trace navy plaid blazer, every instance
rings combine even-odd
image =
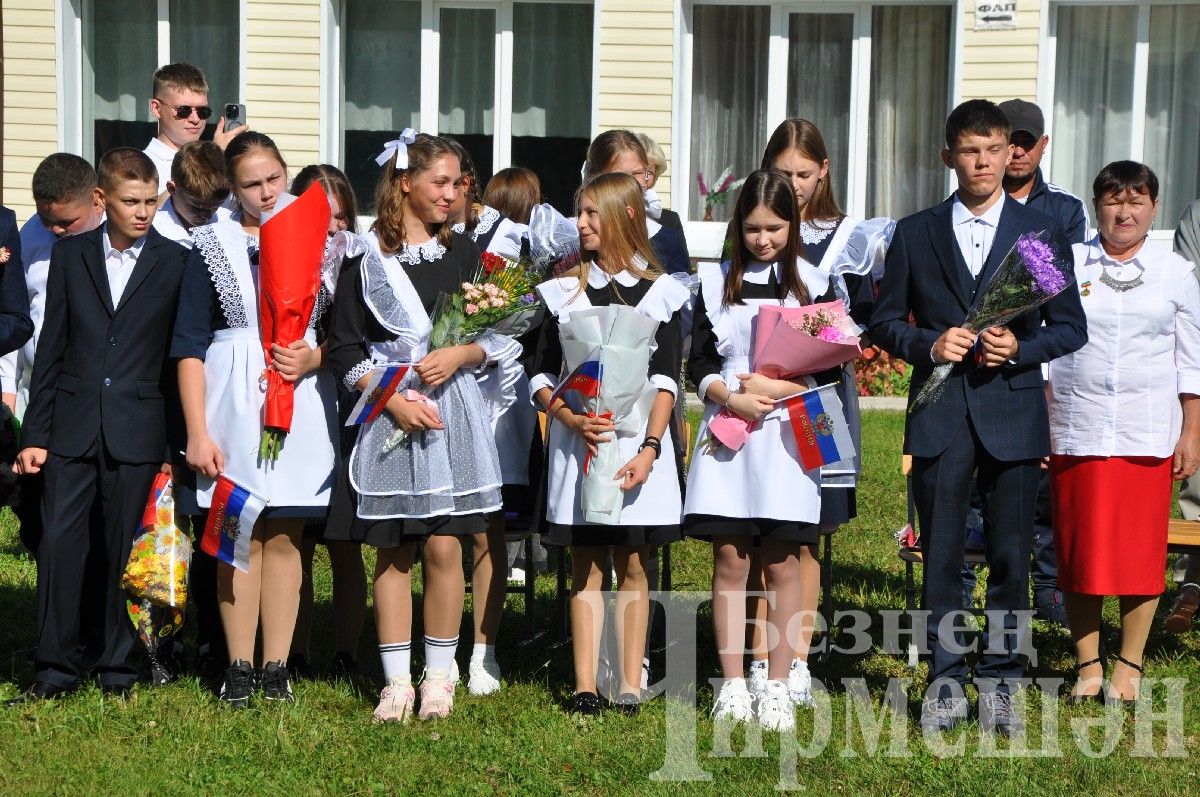
[[[874,344],[913,365],[910,404],[934,369],[930,348],[947,328],[961,325],[978,295],[976,287],[985,285],[1022,233],[1047,231],[1058,254],[1072,264],[1070,249],[1055,219],[1026,207],[1006,196],[993,244],[978,281],[971,276],[952,232],[952,198],[899,221],[886,257],[885,272],[868,331]],[[944,451],[958,427],[968,416],[989,455],[1004,461],[1039,458],[1049,454],[1050,440],[1041,364],[1081,348],[1087,341],[1086,320],[1077,290],[1072,285],[1038,310],[1027,312],[1008,325],[1020,342],[1016,361],[993,369],[974,365],[973,361],[956,364],[940,398],[907,415],[905,451],[917,457],[935,457]]]

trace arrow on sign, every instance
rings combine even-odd
[[[1012,21],[1012,15],[1000,15],[998,16],[986,16],[979,18],[984,22],[1008,22]]]

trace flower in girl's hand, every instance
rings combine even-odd
[[[9,248],[5,247],[0,247],[0,264],[6,263],[10,260],[11,256],[11,252]]]
[[[469,316],[476,315],[480,309],[478,305],[474,303],[467,303],[464,308],[465,314]]]

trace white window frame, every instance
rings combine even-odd
[[[879,0],[875,2],[828,2],[817,0],[681,0],[675,79],[678,90],[675,112],[677,122],[672,168],[672,197],[674,206],[684,220],[690,219],[691,142],[690,125],[692,104],[693,12],[697,5],[738,5],[769,6],[771,10],[768,58],[768,85],[766,134],[786,118],[787,92],[788,16],[793,13],[835,14],[848,13],[854,14],[854,31],[849,128],[853,137],[847,169],[847,193],[841,200],[847,213],[861,217],[866,216],[867,172],[865,159],[853,155],[867,151],[869,136],[872,8],[888,5],[943,5],[951,9],[950,60],[946,96],[949,107],[958,102],[961,91],[961,64],[963,0]]]
[[[437,135],[439,122],[440,10],[444,8],[470,8],[494,10],[496,14],[494,69],[495,81],[492,163],[494,172],[512,165],[513,65],[514,56],[513,3],[566,3],[593,6],[593,71],[590,128],[595,131],[599,98],[598,89],[599,12],[601,0],[421,0],[421,17],[420,132]],[[345,45],[344,19],[347,0],[325,0],[322,15],[322,73],[321,116],[324,121],[320,133],[319,151],[327,162],[340,163],[343,155],[343,134],[340,114],[345,79],[342,55]]]
[[[1150,54],[1149,37],[1151,9],[1155,6],[1200,5],[1200,0],[1041,0],[1041,55],[1038,76],[1037,102],[1045,116],[1045,131],[1053,142],[1054,101],[1055,97],[1058,8],[1064,6],[1131,6],[1137,9],[1131,118],[1131,134],[1128,159],[1144,163],[1146,101]],[[1176,220],[1160,218],[1155,223],[1172,225],[1151,230],[1150,237],[1154,240],[1170,241],[1173,237]],[[1052,144],[1044,156],[1042,167],[1044,173],[1049,175],[1053,150]],[[1082,198],[1085,204],[1090,206],[1090,197]],[[1180,131],[1180,134],[1196,134],[1195,131]],[[1089,210],[1089,219],[1093,220],[1094,213]]]
[[[86,62],[83,45],[90,21],[99,0],[58,0],[55,7],[58,35],[57,72],[58,107],[62,115],[58,131],[58,142],[61,150],[81,153],[85,157],[95,158],[95,152],[87,151],[95,144],[85,139],[85,120],[90,114],[86,106],[91,102],[91,87],[86,85],[86,73],[90,68]],[[172,63],[170,51],[170,0],[155,0],[157,21],[156,60],[160,66]],[[246,0],[239,0],[239,8],[238,103],[245,103],[247,76]],[[153,75],[147,75],[145,79],[149,82]]]

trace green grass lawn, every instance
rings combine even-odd
[[[584,723],[563,713],[559,705],[571,693],[570,647],[553,647],[553,635],[524,648],[514,646],[523,629],[521,599],[509,598],[499,656],[507,684],[497,696],[472,699],[460,688],[454,713],[448,720],[397,727],[371,725],[374,694],[359,694],[345,684],[301,682],[295,706],[226,712],[200,683],[190,677],[163,689],[137,688],[129,700],[106,699],[92,686],[61,702],[0,712],[0,794],[128,794],[253,793],[274,794],[771,794],[781,784],[815,794],[1162,795],[1196,793],[1198,764],[1190,755],[1200,735],[1198,636],[1152,636],[1148,652],[1148,677],[1183,679],[1169,700],[1166,686],[1159,683],[1153,708],[1177,717],[1173,735],[1160,720],[1137,739],[1134,717],[1113,713],[1112,752],[1102,755],[1104,709],[1096,705],[1072,708],[1031,695],[1029,753],[982,737],[973,721],[944,741],[962,740],[962,752],[939,757],[923,739],[913,718],[921,700],[923,669],[909,672],[902,658],[882,652],[878,611],[904,607],[903,572],[891,534],[905,521],[905,489],[898,467],[903,414],[875,412],[864,417],[864,478],[858,494],[859,517],[834,538],[835,598],[838,608],[865,610],[875,617],[872,649],[858,656],[836,655],[813,670],[831,689],[829,713],[799,712],[797,736],[799,746],[810,745],[821,716],[829,716],[828,744],[815,756],[781,767],[780,742],[765,735],[760,752],[715,756],[708,679],[717,675],[707,604],[699,619],[696,761],[710,779],[697,782],[670,782],[651,778],[667,757],[667,700],[655,699],[636,718],[610,713]],[[23,651],[35,643],[35,567],[21,548],[10,516],[4,516],[0,547],[0,697],[14,696],[32,675]],[[1034,623],[1039,660],[1032,676],[1070,679],[1071,647],[1066,631]],[[706,592],[710,586],[711,552],[698,541],[673,546],[675,589]],[[885,719],[876,750],[859,726],[864,706],[877,714],[890,680],[906,678],[907,717]],[[319,667],[328,663],[331,619],[328,560],[319,548],[314,656]],[[537,581],[541,625],[552,626],[554,580],[545,575]],[[379,676],[374,636],[369,622],[360,649],[365,669]],[[465,622],[459,660],[465,671],[471,624]],[[1076,731],[1091,742],[1092,756],[1080,752]],[[851,696],[858,684],[870,692],[869,703]],[[744,751],[743,733],[734,733],[733,750]],[[1169,741],[1182,757],[1163,757]],[[1044,715],[1057,720],[1057,728],[1040,720]]]

